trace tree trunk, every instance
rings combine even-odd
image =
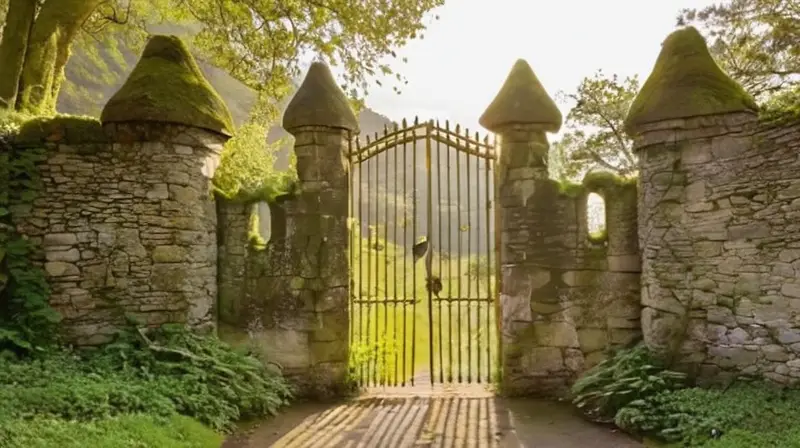
[[[21,77],[20,99],[17,105],[19,110],[36,114],[54,112],[57,99],[63,78],[63,71],[68,59],[71,45],[82,24],[103,0],[47,0],[42,7],[40,12],[33,25]]]
[[[6,17],[6,22],[0,42],[0,109],[13,109],[16,104],[20,77],[24,62],[29,38],[36,11],[36,0],[10,0],[9,7]]]

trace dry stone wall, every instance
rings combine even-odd
[[[44,125],[46,129],[39,140],[15,142],[19,151],[27,145],[46,148],[46,160],[38,166],[44,185],[32,205],[12,207],[13,223],[26,235],[43,246],[44,265],[52,291],[51,303],[63,316],[64,329],[70,341],[79,345],[93,345],[107,342],[128,315],[149,326],[170,323],[186,323],[198,328],[213,328],[216,297],[216,214],[209,194],[210,180],[217,165],[224,138],[218,134],[178,125],[136,124],[111,124],[102,129],[98,122],[87,142],[63,140],[72,132],[69,127]]]
[[[481,124],[500,135],[500,159],[498,163],[498,208],[500,227],[502,354],[502,390],[509,395],[527,395],[564,396],[578,375],[601,360],[610,348],[626,345],[640,337],[638,288],[639,268],[636,228],[636,185],[597,176],[589,178],[581,186],[566,186],[548,178],[546,162],[550,148],[544,131],[557,131],[561,122],[561,116],[527,64],[520,60],[514,67],[499,94],[481,119]],[[602,195],[606,201],[607,236],[598,240],[590,239],[587,216],[587,198],[590,191]]]
[[[800,148],[800,124],[775,127],[760,125],[754,114],[742,113],[663,122],[644,129],[639,140],[643,186],[641,198],[641,231],[644,265],[642,301],[644,306],[643,321],[648,345],[659,350],[675,352],[681,363],[705,380],[720,380],[742,373],[769,378],[782,383],[794,382],[800,375],[800,226],[800,177],[795,173],[800,165],[797,155]]]
[[[348,228],[349,180],[347,153],[358,124],[343,94],[336,85],[328,68],[315,62],[284,116],[284,127],[295,136],[294,152],[297,158],[298,189],[296,193],[280,196],[270,204],[271,234],[266,248],[244,247],[251,206],[220,201],[220,217],[225,228],[220,257],[226,277],[220,279],[220,306],[223,322],[246,335],[269,360],[281,365],[284,374],[294,381],[301,395],[319,398],[340,395],[348,391],[349,331],[349,232]]]

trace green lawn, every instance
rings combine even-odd
[[[359,247],[354,247],[352,265],[355,296],[351,309],[352,365],[366,384],[394,385],[431,372],[431,352],[434,356],[434,381],[474,381],[489,382],[496,363],[497,349],[494,302],[483,301],[463,302],[429,300],[426,284],[425,260],[421,260],[413,267],[411,254],[396,245],[379,240],[371,248],[366,239],[361,239]],[[452,260],[434,253],[432,261],[433,273],[441,278],[443,287],[440,297],[469,297],[475,299],[488,299],[495,293],[495,269],[488,269],[488,258],[464,257]],[[400,302],[404,296],[409,300],[404,304]]]

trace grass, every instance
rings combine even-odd
[[[189,417],[174,415],[166,417],[139,414],[120,416],[98,421],[80,422],[49,418],[39,418],[31,420],[17,420],[0,425],[0,446],[7,448],[77,448],[91,447],[114,448],[143,448],[148,447],[171,448],[219,448],[223,441],[223,436]]]
[[[442,298],[468,297],[485,301],[465,302],[430,300],[426,285],[425,260],[420,260],[414,266],[410,251],[380,238],[371,241],[364,238],[353,246],[353,285],[358,293],[351,308],[352,366],[364,382],[376,385],[402,384],[414,378],[433,373],[435,381],[475,381],[490,382],[496,364],[497,344],[494,302],[490,300],[495,288],[495,269],[488,269],[487,257],[467,256],[450,258],[445,254],[434,253],[432,261],[433,273],[442,279]],[[405,297],[408,301],[403,303],[394,302]],[[433,354],[433,372],[430,365]]]

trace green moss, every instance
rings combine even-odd
[[[602,193],[607,196],[620,189],[629,188],[635,188],[637,183],[637,177],[623,177],[611,172],[605,171],[593,171],[586,174],[581,184],[589,191]]]
[[[750,95],[721,69],[713,59],[701,34],[694,27],[687,27],[674,32],[666,38],[652,72],[632,104],[625,121],[625,128],[628,133],[636,134],[640,126],[660,121],[709,115],[739,112],[756,111],[758,107]]]
[[[576,198],[585,192],[585,188],[582,184],[578,184],[567,180],[563,180],[558,182],[558,190],[561,195],[572,198]]]
[[[606,228],[602,228],[602,229],[595,231],[589,233],[588,238],[589,242],[596,245],[603,244],[608,240],[608,234]]]
[[[547,132],[558,132],[562,124],[563,119],[561,113],[536,76],[529,64],[524,59],[518,59],[497,95],[480,118],[479,123],[485,128],[496,133],[505,126],[516,124],[534,124],[539,125]]]
[[[227,135],[232,135],[233,127],[231,115],[225,103],[205,78],[185,44],[176,36],[155,35],[150,39],[139,61],[122,87],[110,99],[103,110],[101,116],[101,122],[124,122],[149,121],[180,124],[197,127]]]
[[[20,143],[29,144],[48,142],[55,142],[71,144],[90,143],[99,143],[107,141],[100,122],[95,117],[63,115],[58,115],[51,117],[37,117],[29,119],[21,124],[15,140]]]
[[[290,131],[303,126],[322,126],[355,131],[359,129],[358,122],[350,106],[348,99],[336,83],[328,66],[322,63],[316,62],[311,65],[303,82],[287,107],[283,117],[283,128]]]

